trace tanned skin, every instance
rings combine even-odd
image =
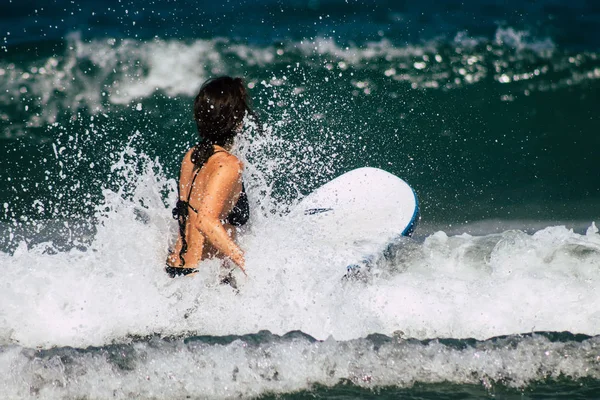
[[[223,222],[236,204],[242,189],[242,174],[243,165],[239,159],[220,146],[214,145],[215,152],[201,168],[194,182],[189,203],[198,213],[190,209],[185,235],[188,245],[188,249],[184,256],[186,269],[195,267],[201,260],[214,257],[231,259],[246,275],[244,253],[235,242],[235,228]],[[191,160],[192,148],[186,154],[182,162],[179,184],[179,191],[182,200],[186,200],[192,183],[195,165]],[[168,266],[177,267],[181,266],[179,254],[183,239],[179,237],[174,248],[167,259]]]

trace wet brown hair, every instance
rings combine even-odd
[[[244,81],[238,77],[223,76],[207,80],[202,86],[194,102],[194,117],[200,138],[200,141],[192,155],[192,161],[197,165],[202,165],[211,156],[214,151],[213,145],[225,146],[231,144],[240,129],[246,114],[255,117],[249,105],[249,100]]]

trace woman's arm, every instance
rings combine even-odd
[[[239,186],[241,179],[242,163],[233,156],[228,154],[223,154],[214,159],[215,165],[213,167],[201,197],[194,202],[198,205],[198,218],[195,219],[195,227],[200,230],[209,242],[221,253],[232,260],[245,274],[245,263],[243,251],[237,245],[227,233],[221,222],[221,215],[231,199],[234,189]]]

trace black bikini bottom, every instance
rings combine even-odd
[[[199,271],[197,270],[199,269],[191,268],[173,267],[168,265],[165,268],[165,272],[172,278],[173,278],[181,276],[185,276]]]

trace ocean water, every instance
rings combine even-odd
[[[186,0],[35,1],[4,0],[0,5],[0,295],[0,397],[10,399],[358,398],[459,399],[471,398],[568,399],[600,398],[600,199],[600,8],[594,1],[444,1],[266,0],[205,3]],[[252,207],[252,220],[239,237],[247,258],[248,280],[238,275],[239,291],[219,284],[219,262],[208,260],[194,278],[170,280],[161,269],[178,229],[169,212],[176,198],[176,179],[182,154],[197,140],[190,105],[203,80],[222,73],[245,77],[262,127],[249,123],[234,148],[246,165],[244,176]],[[414,238],[395,241],[359,279],[343,279],[348,256],[342,243],[323,243],[301,227],[286,223],[285,214],[309,192],[342,173],[361,166],[379,167],[408,181],[419,195],[422,218]]]

